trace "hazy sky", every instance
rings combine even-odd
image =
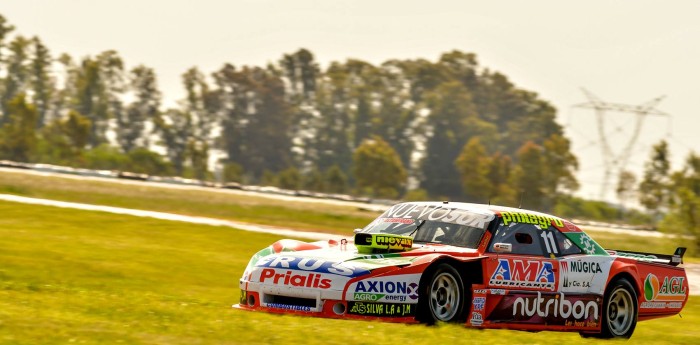
[[[700,152],[700,95],[700,1],[648,1],[638,0],[616,1],[466,1],[294,0],[286,1],[200,0],[196,1],[174,0],[2,0],[0,11],[23,35],[40,37],[56,56],[63,51],[75,57],[94,55],[109,49],[117,50],[130,68],[140,63],[155,68],[167,103],[172,104],[183,95],[179,77],[188,67],[197,66],[208,74],[227,62],[237,65],[264,65],[302,47],[310,49],[324,68],[331,61],[355,58],[378,64],[388,59],[426,58],[435,61],[441,53],[455,49],[476,53],[482,66],[503,72],[518,86],[538,93],[558,108],[559,123],[565,127],[581,166],[579,174],[582,197],[598,196],[603,169],[594,111],[571,107],[587,101],[580,88],[585,87],[605,101],[639,105],[662,95],[668,96],[656,108],[671,115],[672,120],[648,117],[628,167],[639,174],[653,144],[666,137],[677,168],[691,149]],[[631,136],[636,117],[621,113],[607,113],[605,127],[617,153]]]

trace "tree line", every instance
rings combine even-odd
[[[617,189],[618,193],[626,193],[637,194],[640,202],[647,210],[661,231],[672,233],[694,236],[696,248],[700,248],[700,156],[694,152],[689,153],[682,167],[675,171],[671,169],[671,156],[667,141],[663,140],[653,147],[649,158],[645,165],[643,176],[637,188],[625,186],[625,183],[621,182]],[[634,176],[628,173],[623,173],[629,176]]]
[[[643,180],[639,184],[627,173],[617,191],[622,204],[637,198],[653,211],[654,217],[571,196],[579,186],[574,174],[579,164],[561,127],[555,120],[556,108],[533,92],[516,86],[503,74],[479,65],[476,54],[459,51],[446,52],[433,62],[425,59],[395,59],[376,65],[355,58],[321,67],[310,50],[303,49],[283,55],[276,61],[263,66],[238,66],[224,62],[220,69],[206,73],[193,66],[181,75],[185,96],[176,106],[164,109],[155,71],[146,65],[129,67],[115,50],[78,58],[65,54],[53,54],[40,38],[15,34],[15,28],[0,14],[0,159],[65,165],[97,169],[115,169],[159,175],[175,175],[206,180],[230,181],[334,193],[350,193],[372,197],[420,200],[442,198],[451,200],[501,204],[553,212],[563,216],[638,222],[660,221],[661,225],[698,229],[698,158],[692,154],[683,170],[674,173],[658,157],[651,159]],[[209,168],[216,157],[217,177]],[[669,156],[660,149],[657,155]]]
[[[115,50],[77,59],[67,54],[54,55],[39,38],[13,35],[14,27],[0,16],[0,156],[5,159],[69,165],[101,169],[123,169],[154,174],[171,174],[211,180],[210,154],[220,152],[223,180],[271,184],[289,188],[358,193],[378,197],[397,197],[405,195],[441,197],[470,201],[515,203],[524,195],[524,203],[533,208],[551,209],[559,193],[577,188],[573,172],[578,165],[560,126],[555,121],[555,109],[535,93],[517,87],[504,75],[479,66],[475,54],[453,51],[442,54],[437,61],[392,59],[377,66],[354,58],[321,68],[311,52],[303,48],[265,66],[238,66],[228,63],[207,75],[194,66],[181,75],[186,96],[174,108],[163,109],[155,70],[143,65],[129,68]]]

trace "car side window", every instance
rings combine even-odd
[[[583,253],[582,249],[580,248],[569,239],[566,236],[556,229],[553,230],[555,237],[559,250],[561,256],[579,254]]]
[[[541,244],[541,240],[539,235],[540,229],[536,226],[532,224],[522,223],[512,223],[507,226],[501,224],[492,239],[489,249],[490,252],[495,252],[494,247],[495,243],[503,243],[511,245],[511,254],[518,254],[540,256],[549,256],[549,253],[544,252]]]

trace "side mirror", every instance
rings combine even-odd
[[[511,253],[512,251],[512,244],[508,243],[494,243],[493,248],[493,250],[497,253]]]
[[[362,230],[362,228],[357,228],[353,230],[353,234],[354,233],[356,234],[361,232]]]

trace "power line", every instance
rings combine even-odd
[[[597,124],[604,164],[604,177],[601,185],[600,198],[604,199],[609,186],[610,180],[613,173],[619,173],[625,169],[632,155],[633,149],[640,135],[643,123],[647,116],[657,116],[670,117],[670,115],[657,109],[656,106],[663,100],[665,96],[660,96],[640,105],[633,105],[605,102],[587,90],[582,88],[582,91],[589,101],[588,102],[575,105],[572,107],[594,109],[597,120]],[[631,113],[636,115],[636,119],[631,137],[630,138],[619,153],[615,153],[612,148],[608,139],[609,134],[606,131],[606,115],[608,111],[623,113]],[[614,130],[614,132],[621,132],[622,127],[618,126]]]

